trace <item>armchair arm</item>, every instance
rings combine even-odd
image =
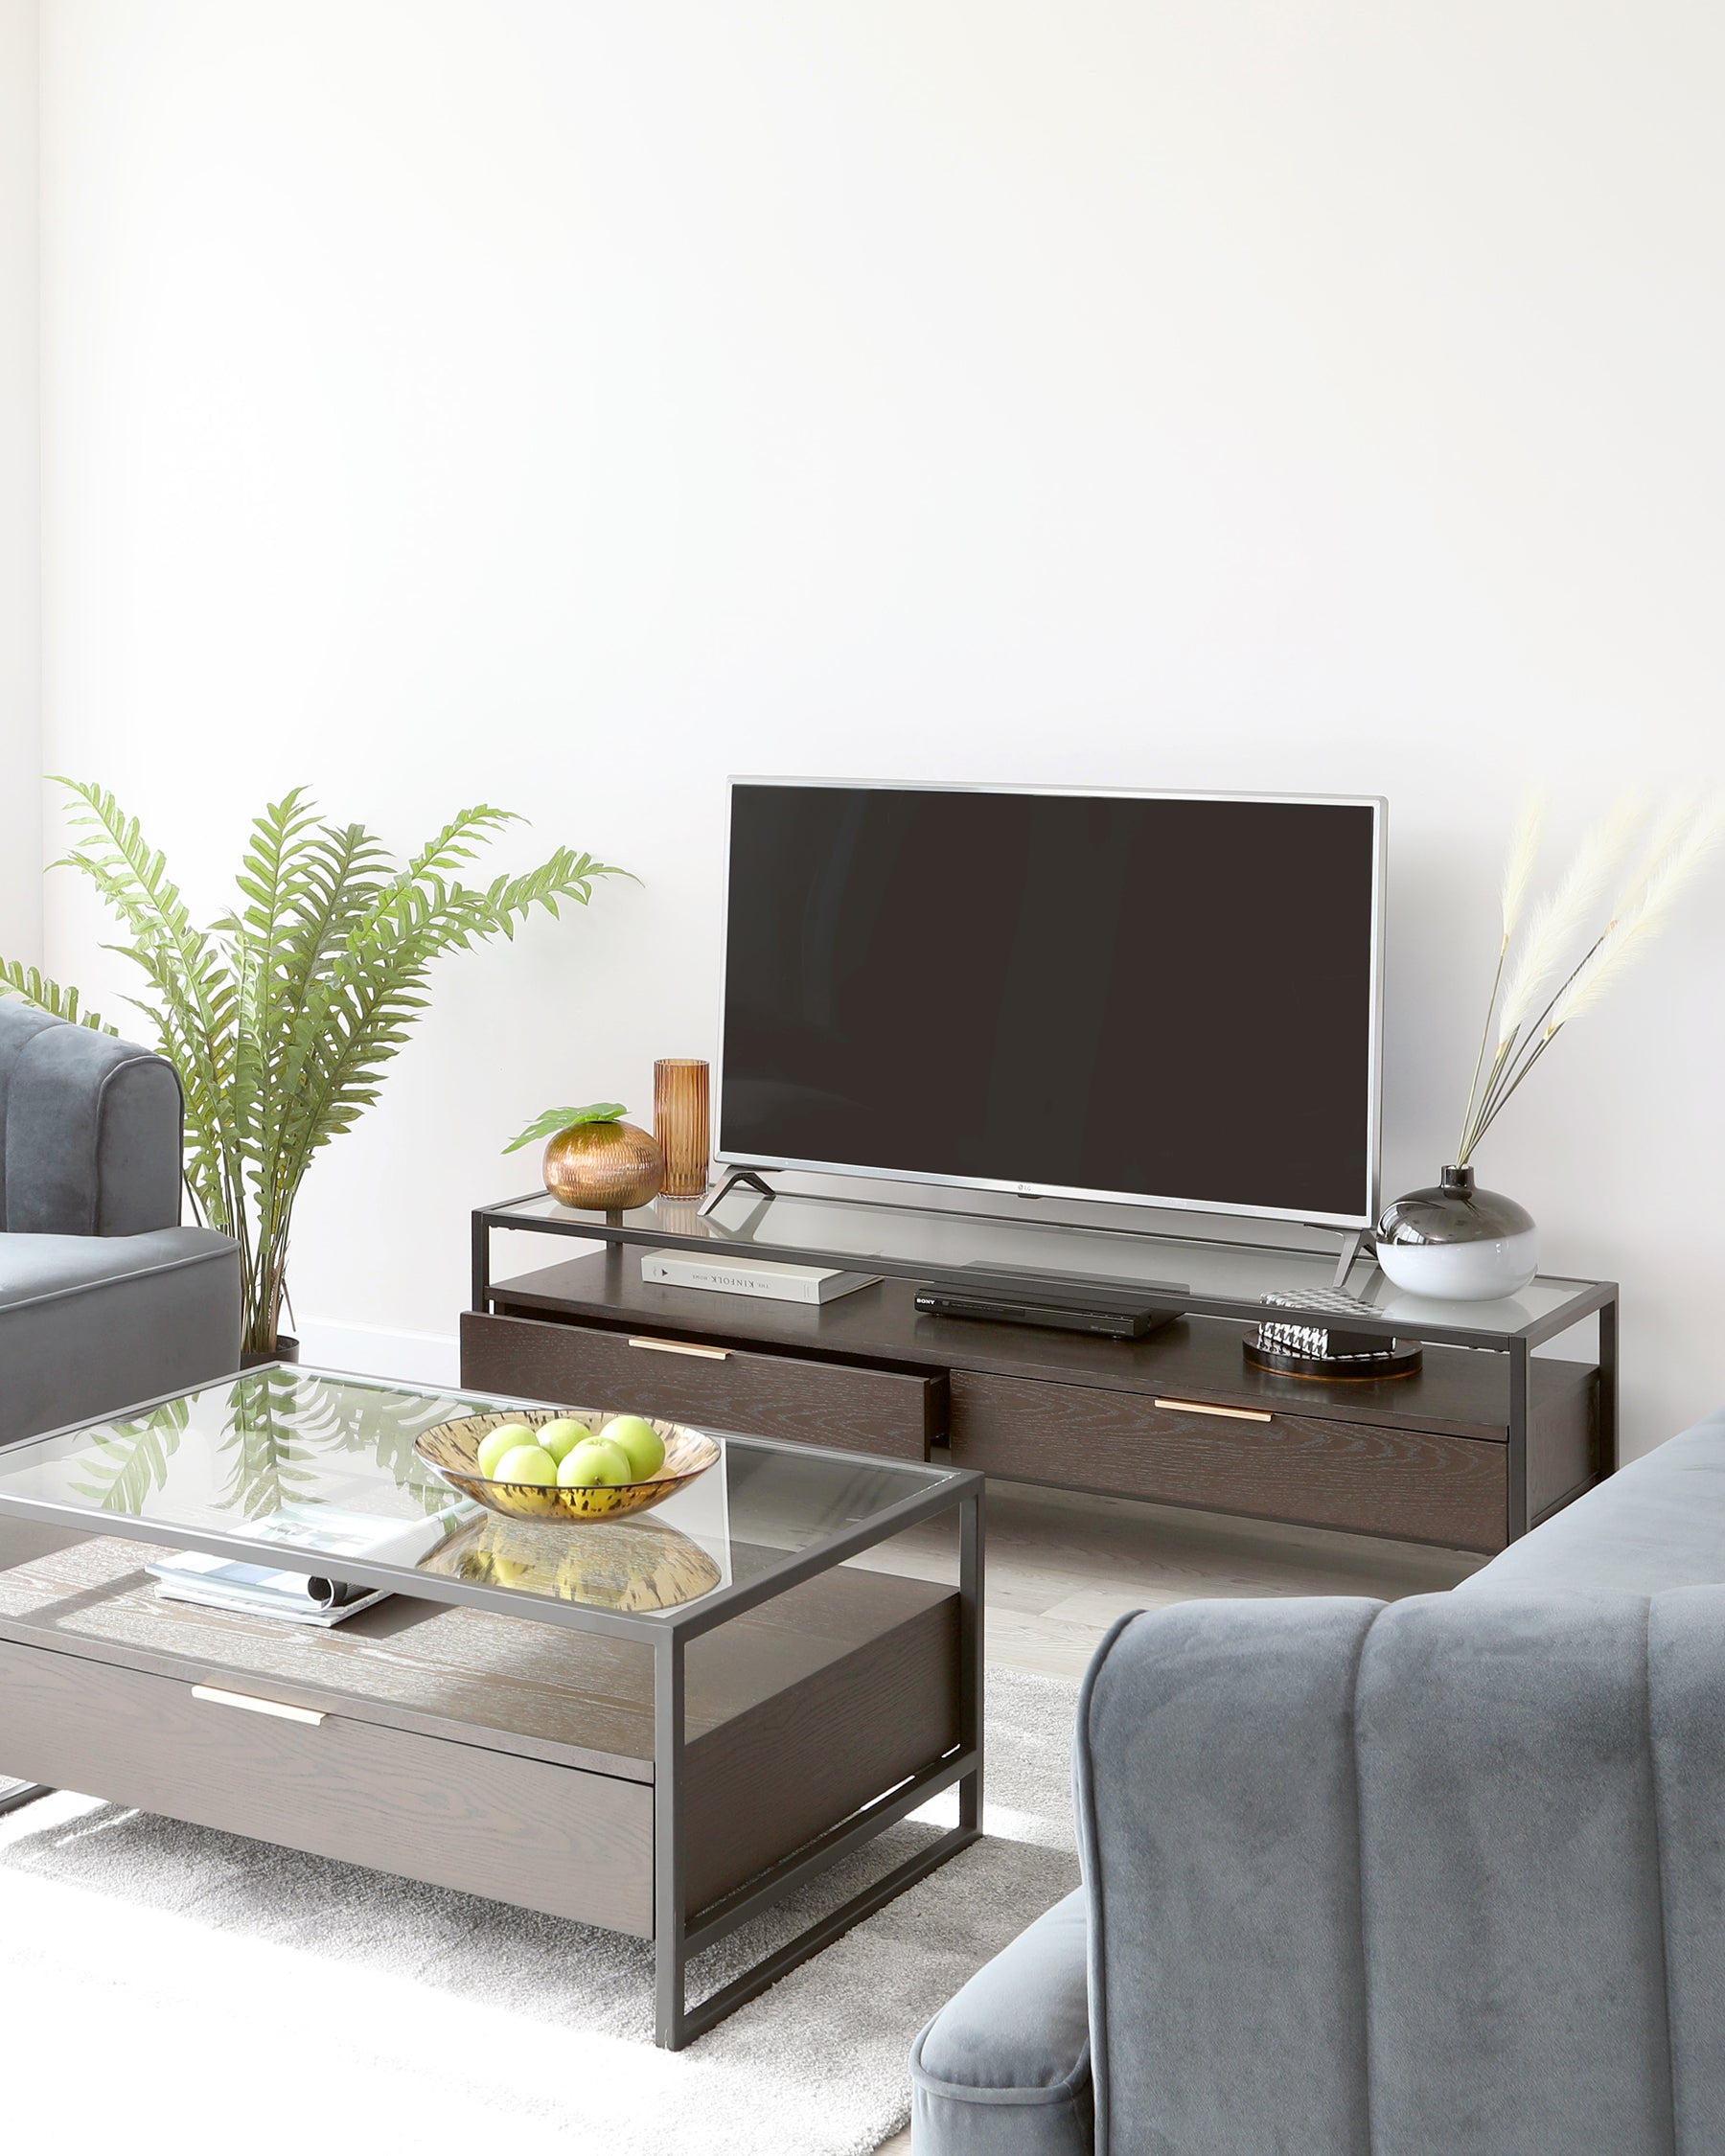
[[[1097,1650],[1081,1697],[1075,1745],[1079,1831],[1091,1905],[1090,1977],[1097,2150],[1111,2156],[1150,2149],[1279,2156],[1364,2156],[1371,2146],[1366,2101],[1366,2031],[1353,1717],[1356,1672],[1380,1602],[1340,1599],[1194,1601],[1127,1618]]]
[[[1092,2139],[1086,1970],[1087,1923],[1083,1890],[1078,1890],[1046,1913],[973,1977],[918,2036],[911,2054],[913,2156],[1091,2156]]]

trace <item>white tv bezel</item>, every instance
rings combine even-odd
[[[1010,1196],[1113,1204],[1243,1219],[1274,1220],[1351,1230],[1373,1227],[1380,1210],[1384,931],[1388,802],[1384,796],[1349,796],[1191,789],[1129,788],[737,774],[728,776],[721,912],[723,946],[718,1037],[714,1059],[715,1136],[723,1135],[725,996],[728,984],[729,874],[732,849],[734,791],[743,786],[887,791],[972,792],[1085,798],[1211,801],[1277,805],[1368,808],[1373,820],[1367,1138],[1367,1209],[1359,1213],[1326,1212],[1187,1199],[1158,1194],[1015,1181],[732,1151],[717,1143],[712,1158],[726,1168],[816,1173],[939,1188],[986,1191]]]

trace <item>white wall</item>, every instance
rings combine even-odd
[[[41,953],[41,867],[38,537],[38,275],[36,0],[0,0],[0,957],[37,963]]]
[[[214,909],[251,809],[296,778],[402,844],[478,796],[533,814],[506,859],[567,837],[638,871],[580,917],[446,968],[435,1010],[369,1122],[313,1171],[293,1278],[301,1317],[447,1333],[464,1296],[467,1207],[526,1180],[497,1147],[548,1102],[613,1094],[645,1111],[652,1056],[708,1048],[716,1005],[722,776],[747,769],[1386,792],[1393,804],[1387,1186],[1426,1181],[1452,1144],[1493,947],[1496,861],[1523,784],[1549,775],[1572,828],[1626,778],[1689,785],[1724,777],[1725,290],[1715,271],[1725,176],[1725,17],[1674,0],[1460,0],[1442,8],[1043,0],[45,0],[48,763],[115,786]],[[1549,1265],[1625,1279],[1629,1439],[1643,1447],[1725,1395],[1717,1323],[1723,878],[1608,1010],[1564,1042],[1481,1161],[1541,1218]],[[58,879],[48,915],[54,963],[109,988],[98,917]]]

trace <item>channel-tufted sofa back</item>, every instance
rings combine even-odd
[[[1295,2156],[1708,2156],[1725,2142],[1725,1586],[1689,1584],[1650,1593],[1496,1586],[1481,1573],[1466,1591],[1386,1604],[1360,1600],[1192,1602],[1127,1619],[1097,1655],[1081,1704],[1077,1747],[1081,1828],[1091,1900],[1090,1995],[1097,2156],[1147,2151],[1248,2151]]]

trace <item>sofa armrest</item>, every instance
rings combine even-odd
[[[974,1976],[919,2035],[911,2053],[913,2156],[1092,2156],[1092,2112],[1090,2072],[1085,1896],[1080,1889],[1044,1915]]]
[[[0,1227],[17,1233],[116,1236],[147,1233],[179,1224],[183,1098],[172,1064],[138,1046],[12,1003],[0,1004]]]

